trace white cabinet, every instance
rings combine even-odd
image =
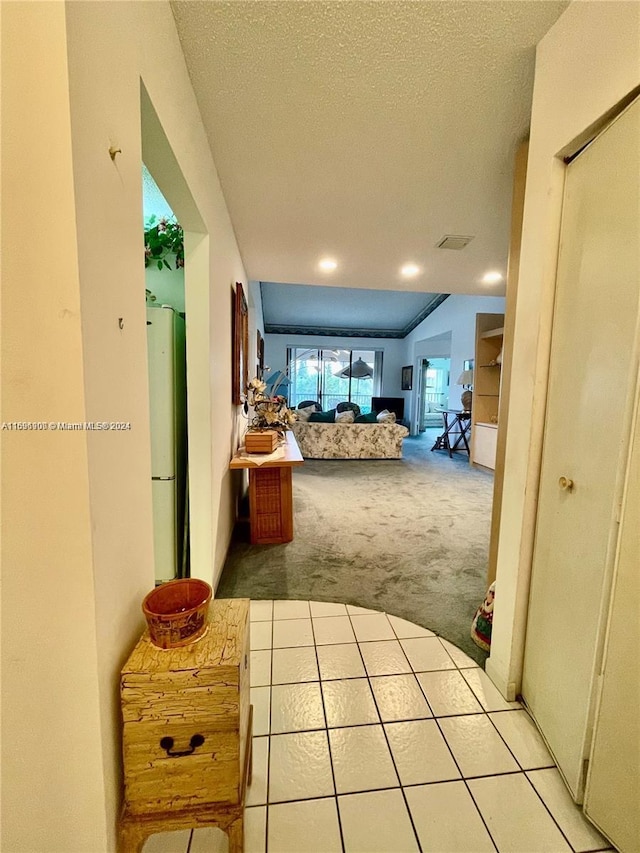
[[[504,314],[480,313],[476,315],[476,334],[473,385],[472,419],[470,460],[472,464],[478,465],[495,470],[501,378],[501,356],[503,344],[503,334]]]
[[[495,465],[497,440],[497,424],[485,423],[477,423],[473,425],[473,450],[472,461],[476,464],[489,468],[494,469]]]

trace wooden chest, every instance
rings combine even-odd
[[[210,804],[237,804],[241,799],[245,759],[250,748],[249,659],[249,601],[245,599],[213,600],[210,608],[208,629],[200,639],[184,647],[164,650],[153,646],[146,631],[122,670],[121,689],[125,791],[125,806],[131,814],[167,813]]]
[[[278,433],[274,430],[263,430],[259,431],[248,431],[245,435],[245,449],[247,453],[270,453],[274,451],[278,444]]]

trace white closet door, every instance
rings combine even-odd
[[[640,847],[640,576],[640,408],[636,415],[636,425],[623,512],[603,671],[601,695],[595,723],[594,739],[585,794],[585,813],[613,842],[618,850],[628,853],[637,853]]]
[[[627,412],[638,303],[639,199],[638,141],[640,137],[640,104],[638,100],[567,167],[550,368],[549,389],[523,676],[523,694],[576,800],[582,799],[584,762],[588,755],[595,664],[607,603],[603,601],[615,543],[615,506],[620,490],[620,472],[628,442]]]

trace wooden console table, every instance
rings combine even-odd
[[[237,454],[230,460],[230,469],[249,469],[250,530],[251,544],[280,544],[293,540],[293,516],[292,467],[305,464],[292,431],[286,431],[285,442],[281,446],[284,451],[284,457],[260,464]]]

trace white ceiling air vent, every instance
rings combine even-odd
[[[443,249],[460,250],[466,247],[473,238],[472,236],[445,235],[437,245],[437,247]]]

